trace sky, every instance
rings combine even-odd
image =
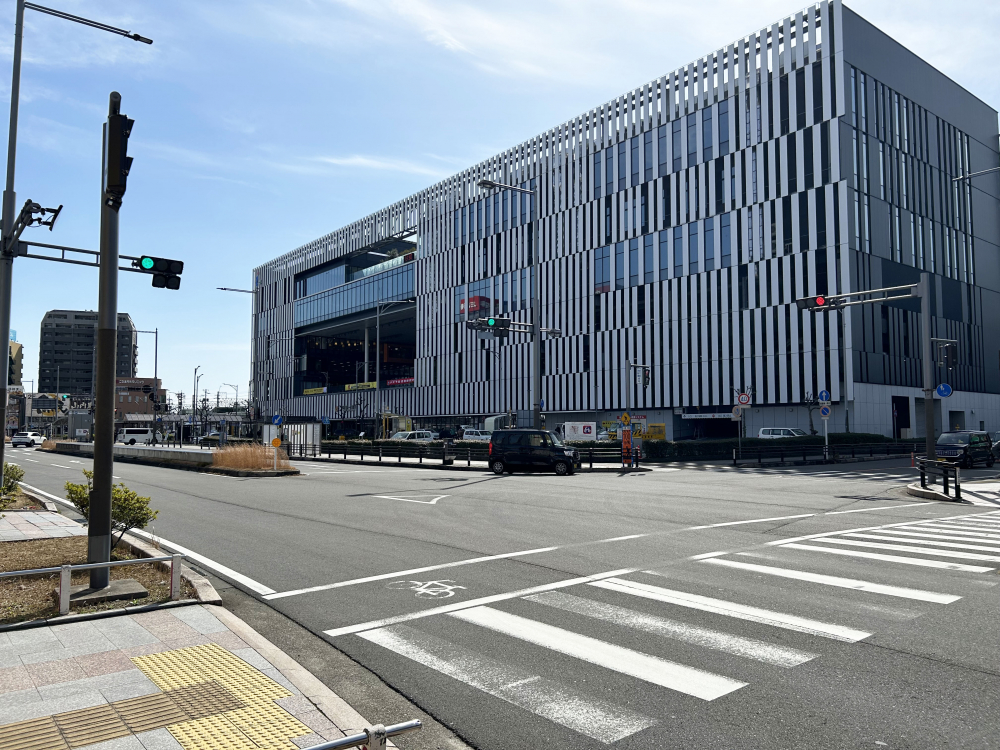
[[[99,243],[101,131],[112,89],[122,95],[122,112],[136,121],[128,147],[134,162],[120,214],[120,253],[175,258],[186,263],[180,291],[151,289],[149,277],[121,272],[118,310],[129,313],[140,330],[159,330],[158,372],[170,394],[191,392],[194,367],[200,366],[200,391],[246,398],[250,369],[251,295],[219,291],[217,287],[251,288],[253,267],[381,208],[800,9],[786,0],[517,0],[489,3],[476,0],[45,0],[52,7],[151,37],[151,46],[28,10],[25,21],[15,188],[19,207],[29,198],[46,206],[65,205],[54,231],[29,228],[21,239],[96,250]],[[846,4],[995,108],[1000,108],[1000,80],[995,75],[994,45],[1000,36],[1000,4],[978,0],[857,0]],[[97,309],[98,269],[20,258],[14,264],[12,326],[24,348],[24,386],[37,379],[39,325],[47,309]],[[15,1],[0,1],[0,102],[9,102]],[[139,376],[154,376],[154,336],[139,335]]]

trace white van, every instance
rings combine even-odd
[[[116,438],[116,442],[124,443],[130,445],[142,444],[146,445],[162,443],[163,439],[162,434],[147,428],[126,428],[118,431]]]

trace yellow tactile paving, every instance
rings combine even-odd
[[[168,726],[170,732],[185,750],[245,750],[269,749],[298,750],[290,739],[310,734],[311,730],[273,701],[292,695],[287,689],[217,644],[206,644],[131,659],[162,691],[179,696],[193,690],[214,690],[218,708],[223,709],[235,704],[227,702],[210,683],[215,682],[243,706],[212,715]]]
[[[68,750],[68,746],[59,731],[53,718],[49,716],[0,726],[0,747],[4,750]]]

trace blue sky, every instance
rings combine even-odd
[[[181,292],[153,290],[147,277],[121,273],[118,309],[130,313],[140,329],[160,329],[159,373],[167,389],[190,395],[193,368],[201,365],[201,388],[245,397],[249,375],[250,296],[216,291],[217,286],[250,288],[252,267],[384,206],[797,10],[795,1],[551,0],[476,2],[457,0],[170,0],[48,0],[54,7],[153,37],[152,47],[28,10],[26,14],[16,185],[19,207],[28,197],[47,206],[66,205],[54,232],[30,228],[24,239],[98,249],[101,133],[111,89],[123,94],[122,110],[136,121],[128,151],[135,161],[120,216],[121,253],[175,257],[186,262]],[[914,0],[905,4],[888,0],[862,0],[847,4],[996,108],[1000,103],[993,53],[1000,30],[1000,4],[974,0]],[[47,309],[96,309],[97,270],[19,259],[15,264],[12,327],[25,347],[24,378],[37,378],[39,323]],[[0,2],[0,102],[8,103],[15,2]],[[140,336],[139,374],[153,375],[153,336]]]

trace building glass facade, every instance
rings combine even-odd
[[[547,410],[573,418],[614,413],[630,402],[667,424],[668,437],[699,434],[685,414],[729,412],[739,390],[754,394],[749,424],[800,426],[809,413],[801,405],[824,389],[835,403],[831,429],[880,432],[908,429],[920,395],[919,309],[910,303],[867,305],[836,313],[799,311],[796,298],[916,282],[921,270],[934,274],[934,335],[959,340],[959,364],[938,376],[964,395],[940,407],[941,423],[953,426],[952,413],[982,414],[1000,430],[1000,333],[984,321],[1000,301],[1000,179],[995,175],[957,183],[951,178],[997,166],[997,113],[837,1],[825,0],[684,66],[402,201],[256,269],[254,390],[262,408],[309,418],[334,413],[342,404],[335,395],[305,401],[293,395],[293,350],[299,327],[359,310],[366,302],[331,301],[345,288],[291,301],[290,279],[407,230],[421,238],[409,279],[391,282],[415,300],[414,386],[378,396],[384,408],[418,418],[477,416],[530,408],[530,342],[523,336],[486,344],[460,323],[472,314],[508,309],[515,320],[529,323],[532,254],[539,253],[542,326],[562,329],[562,337],[543,341],[543,397]],[[537,200],[507,190],[489,195],[475,186],[481,178],[537,189]],[[652,380],[646,389],[627,378],[627,360],[650,365]],[[907,420],[891,419],[903,397]]]

